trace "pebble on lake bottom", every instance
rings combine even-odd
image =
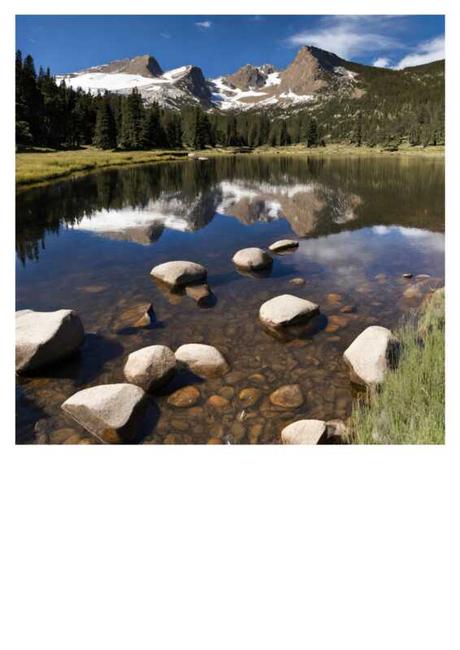
[[[184,408],[193,406],[197,403],[200,398],[200,391],[194,386],[186,386],[177,390],[170,395],[167,400],[168,404],[180,408]]]
[[[284,385],[272,392],[269,396],[270,402],[274,405],[282,408],[291,409],[300,407],[304,403],[304,398],[301,390],[299,384],[293,384],[291,385]]]

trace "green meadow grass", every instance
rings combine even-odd
[[[157,162],[165,162],[177,160],[186,156],[186,152],[180,151],[104,151],[91,148],[69,151],[16,153],[16,182],[18,186],[27,185],[49,181],[77,173],[94,171],[99,168]]]
[[[445,348],[444,315],[445,303],[444,288],[434,293],[431,300],[425,304],[419,315],[408,320],[395,332],[401,343],[402,354],[397,370],[389,372],[381,389],[356,402],[350,421],[352,440],[360,444],[443,444],[445,440]]]
[[[146,163],[167,162],[186,158],[187,154],[185,150],[172,151],[168,150],[140,151],[103,151],[90,147],[78,150],[64,151],[38,151],[16,154],[16,182],[18,187],[50,181],[74,174],[94,171],[99,168],[114,167]],[[395,152],[385,152],[377,148],[361,147],[339,144],[331,144],[324,147],[308,148],[304,145],[295,145],[284,147],[260,147],[244,155],[277,155],[319,157],[328,156],[398,156],[402,155],[415,156],[444,156],[444,147],[411,147],[401,148]],[[209,149],[193,153],[209,157],[216,157],[240,154],[239,147]]]

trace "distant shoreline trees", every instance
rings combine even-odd
[[[294,110],[289,114],[250,110],[238,113],[213,111],[205,112],[200,105],[187,106],[180,110],[164,109],[155,104],[146,105],[136,88],[126,97],[115,93],[93,94],[67,87],[64,82],[57,84],[49,69],[36,71],[32,56],[23,57],[19,49],[16,54],[16,141],[19,148],[34,147],[68,149],[89,145],[102,149],[168,149],[243,146],[255,147],[268,145],[280,147],[301,143],[313,148],[327,142],[344,142],[356,145],[397,147],[403,140],[416,147],[444,143],[444,109],[443,80],[430,88],[426,83],[415,85],[394,76],[391,87],[377,75],[370,78],[370,89],[362,98],[332,97],[317,106]]]

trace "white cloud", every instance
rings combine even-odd
[[[345,58],[374,51],[386,51],[404,47],[402,43],[393,37],[385,33],[384,29],[394,17],[390,16],[332,16],[323,18],[317,28],[302,31],[292,35],[287,40],[287,44],[294,47],[305,45],[313,45],[335,53]]]
[[[376,67],[386,68],[387,67],[390,65],[390,61],[388,58],[384,57],[379,57],[374,61],[372,65]]]
[[[440,35],[430,40],[421,43],[415,47],[414,51],[403,57],[396,67],[396,69],[401,69],[407,67],[420,65],[445,58],[445,41],[444,36]]]
[[[211,21],[205,20],[207,21],[196,22],[195,24],[196,26],[201,28],[208,29],[211,27],[212,23]]]

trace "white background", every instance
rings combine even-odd
[[[2,624],[0,630],[5,650],[241,650],[458,650],[460,644],[458,621],[459,562],[458,505],[459,485],[458,348],[459,209],[457,200],[459,135],[458,77],[460,28],[455,2],[331,1],[326,3],[253,1],[169,3],[81,1],[77,2],[4,2],[1,11],[1,192],[1,381],[0,486]],[[217,13],[278,13],[281,9],[286,13],[447,13],[448,146],[447,167],[448,420],[447,443],[445,447],[204,447],[14,446],[14,13]]]

